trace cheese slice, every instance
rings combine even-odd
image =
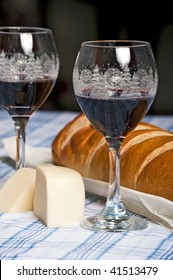
[[[34,207],[34,214],[48,227],[61,227],[79,223],[84,215],[85,196],[85,192],[84,185],[82,177],[78,172],[73,170],[69,168],[52,165],[41,165],[36,167],[36,182],[35,186]]]
[[[16,212],[32,211],[33,209],[34,192],[35,188],[35,184],[36,170],[31,168],[21,168],[14,172],[11,177],[7,180],[3,186],[0,191],[0,211],[3,212],[18,213]]]

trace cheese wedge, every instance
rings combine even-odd
[[[14,213],[28,211],[32,211],[33,209],[34,192],[35,188],[35,184],[36,170],[31,168],[21,168],[14,172],[11,177],[7,180],[3,186],[0,191],[0,212],[5,212]]]
[[[36,167],[36,182],[35,186],[34,207],[34,212],[35,216],[39,218],[47,227],[61,227],[79,223],[84,216],[85,196],[85,192],[83,180],[81,175],[77,172],[73,170],[68,168],[51,165],[41,165]]]

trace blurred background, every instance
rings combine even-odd
[[[65,110],[78,111],[79,109],[73,93],[72,78],[72,73],[74,64],[78,50],[82,41],[98,39],[131,39],[148,41],[151,43],[158,67],[159,73],[159,86],[156,98],[149,112],[160,114],[173,114],[173,71],[172,67],[173,63],[173,21],[171,1],[157,2],[157,6],[148,1],[112,1],[108,0],[104,1],[90,0],[0,0],[0,26],[8,25],[33,26],[50,27],[53,31],[60,59],[60,70],[58,79],[52,92],[47,100],[41,109],[52,110]]]

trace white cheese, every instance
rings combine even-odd
[[[85,196],[85,192],[83,180],[81,175],[77,172],[69,168],[61,167],[53,165],[41,165],[36,167],[36,182],[35,186],[34,207],[34,214],[48,227],[61,227],[79,223],[84,215]]]
[[[16,212],[32,211],[33,209],[34,192],[35,186],[35,182],[36,170],[31,168],[21,168],[14,172],[10,177],[5,183],[1,189],[0,192],[0,211],[3,212],[18,213]]]

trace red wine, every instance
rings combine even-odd
[[[35,111],[40,108],[48,96],[52,89],[55,83],[55,81],[50,79],[46,80],[47,79],[44,80],[26,81],[9,82],[5,81],[0,81],[0,104],[1,108],[7,111],[12,117],[19,116],[29,116]]]
[[[115,137],[118,138],[126,135],[129,131],[133,130],[146,114],[153,101],[154,97],[150,95],[144,96],[135,96],[127,97],[129,96],[121,97],[111,97],[108,99],[104,97],[97,98],[93,96],[86,96],[76,95],[76,98],[82,110],[90,121],[93,126],[105,136]]]

